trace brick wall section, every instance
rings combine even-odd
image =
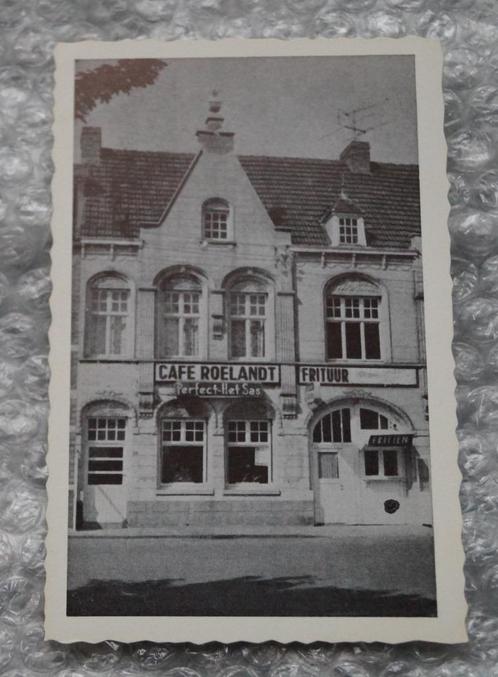
[[[170,499],[166,501],[142,502],[128,502],[128,527],[176,527],[193,526],[197,527],[206,526],[262,526],[313,525],[313,501],[257,500],[248,500],[176,501]]]

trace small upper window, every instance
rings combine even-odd
[[[326,224],[326,229],[332,246],[354,247],[367,246],[364,217],[358,214],[345,212],[340,213],[334,212]]]
[[[214,198],[205,202],[203,206],[203,237],[207,240],[220,241],[229,240],[231,237],[231,217],[230,206],[226,201],[219,198]]]
[[[358,244],[359,238],[358,219],[354,217],[339,217],[339,244]]]

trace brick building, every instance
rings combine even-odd
[[[198,154],[118,150],[102,147],[100,128],[84,127],[81,137],[81,162],[75,167],[71,435],[71,527],[97,526],[269,525],[339,523],[431,523],[418,176],[418,167],[373,162],[368,143],[353,139],[337,160],[235,155],[234,134],[224,130],[220,102],[212,101],[205,127],[197,132]]]

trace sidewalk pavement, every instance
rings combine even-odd
[[[211,526],[195,527],[191,526],[160,528],[122,528],[87,530],[77,531],[69,530],[69,538],[73,539],[116,538],[255,538],[283,538],[300,537],[317,538],[340,536],[347,534],[351,537],[363,538],[365,536],[372,537],[385,535],[394,536],[398,535],[403,538],[427,536],[432,537],[432,527],[424,525],[356,525],[335,524],[319,526]]]

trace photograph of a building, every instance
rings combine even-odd
[[[228,79],[222,65],[212,63],[198,96],[187,117],[199,121],[194,129],[182,123],[179,90],[176,61],[168,62],[157,81],[135,93],[131,113],[125,95],[118,96],[124,113],[93,118],[78,127],[74,174],[70,522],[71,533],[87,534],[96,530],[151,531],[264,528],[269,535],[283,529],[341,525],[430,527],[432,521],[419,190],[415,122],[412,131],[416,146],[408,161],[399,161],[393,146],[403,147],[403,132],[383,124],[369,132],[358,109],[374,97],[378,74],[392,57],[381,57],[377,67],[370,58],[370,91],[355,89],[352,75],[349,100],[336,103],[348,116],[334,156],[323,139],[322,152],[295,154],[300,128],[273,116],[270,104],[258,107],[258,97],[264,100],[264,83],[239,81],[249,104],[229,115],[238,102],[229,99],[239,80],[235,64]],[[404,87],[407,101],[390,97],[389,115],[399,106],[414,107],[414,72],[410,57],[397,58],[398,85]],[[289,149],[271,137],[267,152],[245,152],[244,133],[253,139],[259,130],[268,140],[274,130],[289,141]],[[152,128],[160,115],[169,116],[179,135],[164,138]],[[321,129],[313,122],[314,108],[305,89],[301,100],[310,102],[308,127],[318,139],[336,125]],[[145,122],[133,137],[133,113],[142,97]],[[382,158],[376,157],[373,141],[376,135],[388,139]],[[347,57],[340,65],[341,73],[356,72]],[[147,127],[156,146],[142,148]],[[185,150],[175,149],[186,133],[192,138]],[[113,146],[113,125],[126,130]],[[182,70],[198,68],[193,59],[180,64]],[[295,75],[296,97],[306,81]],[[147,113],[147,94],[159,91]]]

